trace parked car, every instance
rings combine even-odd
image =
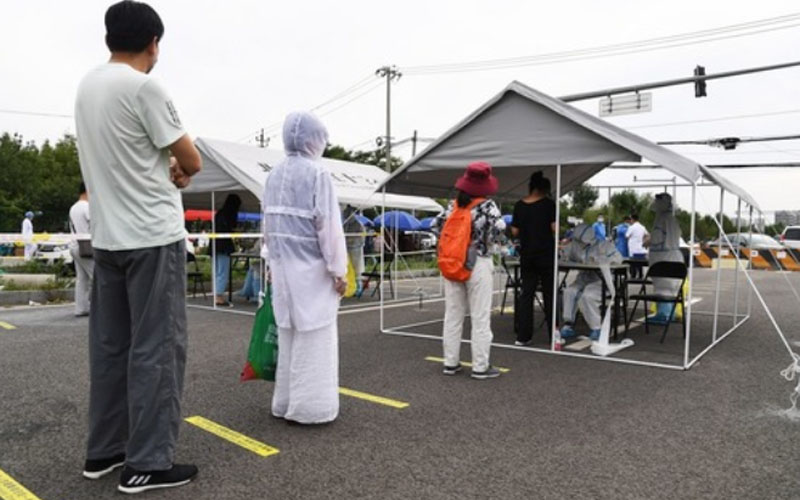
[[[734,248],[749,248],[757,250],[784,250],[785,246],[766,235],[757,233],[734,233],[726,235]]]
[[[52,264],[56,261],[60,259],[68,264],[72,263],[73,259],[69,249],[69,243],[58,243],[44,242],[38,244],[35,258],[39,260],[45,260],[48,264]]]
[[[800,226],[787,226],[783,231],[780,237],[781,242],[785,246],[789,248],[796,249],[800,249]]]

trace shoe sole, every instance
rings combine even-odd
[[[489,379],[496,378],[500,376],[500,372],[495,374],[480,374],[482,375],[471,374],[471,378],[479,380],[484,380]]]
[[[109,467],[100,471],[94,471],[92,472],[84,470],[82,473],[83,477],[87,479],[94,480],[99,479],[119,468],[124,465],[124,461],[112,465]]]
[[[152,490],[159,489],[163,489],[183,486],[190,483],[194,478],[190,478],[185,480],[173,483],[168,483],[148,485],[144,486],[130,487],[118,485],[118,491],[128,494],[136,494],[141,493]]]
[[[442,372],[444,375],[451,376],[458,374],[458,373],[463,370],[461,368],[454,370],[448,370],[446,369]]]

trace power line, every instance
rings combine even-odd
[[[674,126],[687,125],[701,123],[708,123],[732,120],[743,119],[766,117],[790,114],[800,113],[800,109],[792,109],[790,110],[786,110],[770,112],[749,114],[732,115],[720,117],[705,119],[689,120],[683,121],[667,122],[627,127],[627,129],[633,130],[634,129],[656,128]]]
[[[57,118],[66,118],[71,119],[75,117],[72,115],[62,114],[42,112],[27,111],[21,110],[0,109],[0,113],[21,115],[30,116],[48,117]]]
[[[703,43],[758,34],[800,26],[800,13],[792,14],[694,32],[603,46],[510,58],[434,65],[412,66],[404,69],[406,74],[415,75],[480,71],[566,62],[630,54]]]

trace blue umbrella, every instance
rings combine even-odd
[[[237,217],[237,222],[261,222],[261,213],[255,212],[238,212]]]
[[[383,226],[387,228],[396,228],[403,231],[409,231],[418,230],[420,227],[420,221],[409,213],[400,211],[390,211],[381,216],[376,217],[373,221],[376,226]]]
[[[424,231],[431,231],[432,224],[436,217],[428,217],[421,220],[420,221],[420,229]]]
[[[360,214],[355,214],[354,217],[357,220],[364,226],[367,227],[371,227],[374,225],[372,221],[368,218]]]
[[[512,223],[513,217],[512,215],[508,214],[502,216],[503,221],[508,225],[509,225]]]

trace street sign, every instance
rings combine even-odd
[[[620,115],[647,112],[652,111],[652,93],[648,92],[642,93],[638,92],[633,94],[617,95],[607,97],[599,101],[599,116],[605,116]]]

